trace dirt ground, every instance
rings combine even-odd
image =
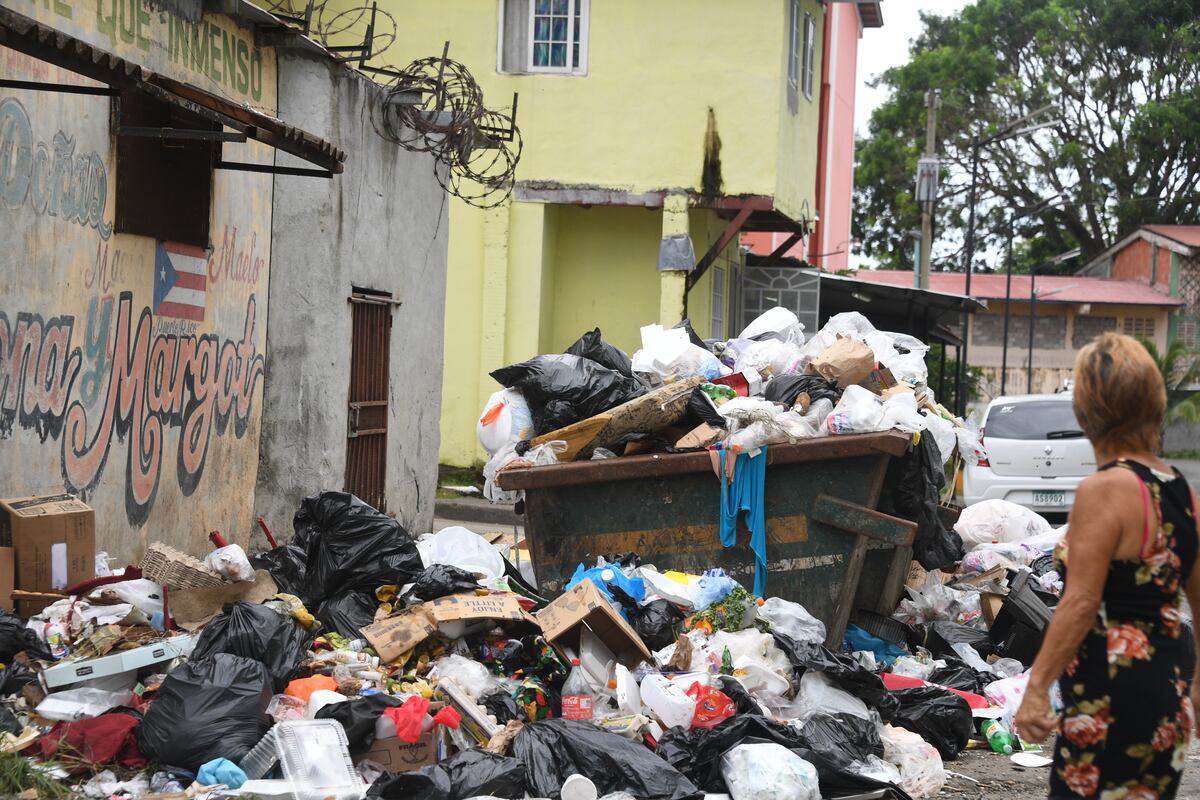
[[[1023,769],[1012,764],[1007,757],[984,751],[969,751],[955,761],[945,763],[946,770],[959,775],[948,775],[946,786],[938,796],[947,800],[1033,800],[1046,797],[1049,767],[1040,769]],[[1183,799],[1200,798],[1200,741],[1193,741],[1178,798]]]

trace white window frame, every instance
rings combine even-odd
[[[804,40],[803,55],[803,64],[801,68],[803,94],[807,100],[812,101],[815,67],[815,18],[811,13],[805,12],[803,35]]]
[[[567,66],[534,66],[534,47],[536,8],[536,0],[529,0],[529,27],[527,47],[526,69],[529,73],[572,74],[586,74],[588,61],[587,56],[588,28],[590,0],[568,0],[568,13],[567,62]],[[573,64],[574,27],[577,8],[579,21],[579,37],[580,51],[578,64]]]
[[[1155,318],[1152,316],[1147,317],[1143,316],[1130,316],[1123,318],[1122,324],[1122,333],[1126,335],[1143,338],[1150,340],[1154,340],[1157,335],[1157,326]]]
[[[722,339],[726,338],[725,329],[726,323],[725,319],[726,303],[726,271],[724,267],[714,265],[711,269],[712,283],[710,299],[711,304],[710,315],[710,337],[716,339]]]
[[[791,91],[796,94],[799,90],[801,66],[801,17],[800,0],[791,0],[789,24],[788,83]]]

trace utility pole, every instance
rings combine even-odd
[[[930,289],[933,216],[933,209],[936,190],[922,199],[921,234],[921,253],[919,286],[923,289]],[[937,147],[936,134],[937,118],[941,103],[941,90],[930,90],[925,93],[925,103],[927,111],[926,140],[924,158],[934,172],[929,181],[935,187],[937,182]]]

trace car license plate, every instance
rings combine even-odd
[[[1035,491],[1033,494],[1033,504],[1036,506],[1045,506],[1060,507],[1066,505],[1064,491]]]

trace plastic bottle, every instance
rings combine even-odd
[[[993,752],[1000,753],[1007,755],[1012,754],[1017,748],[1016,738],[998,721],[989,719],[984,721],[981,726],[981,732],[986,739]]]
[[[592,721],[594,714],[594,697],[583,671],[578,658],[571,659],[572,669],[563,687],[561,696],[562,718],[567,719]]]

